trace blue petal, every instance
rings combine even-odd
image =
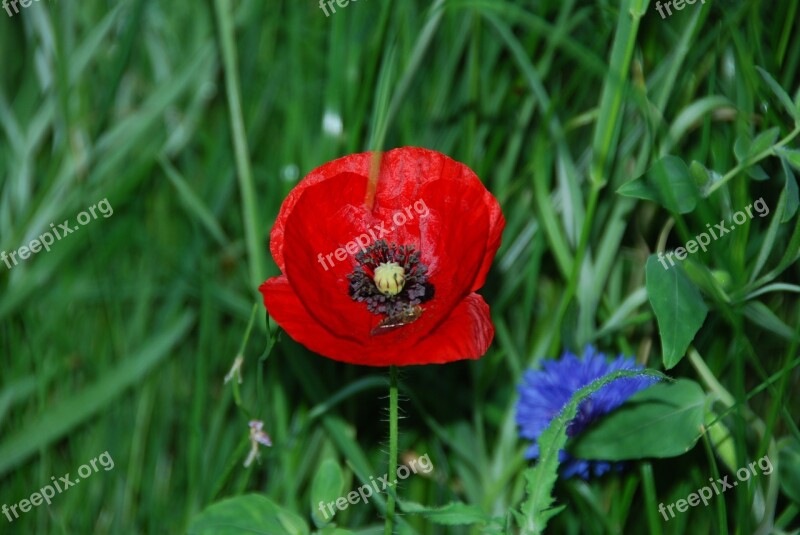
[[[636,365],[634,359],[620,356],[610,362],[592,346],[587,346],[580,358],[573,353],[565,352],[560,360],[544,360],[539,370],[528,370],[524,373],[522,383],[517,387],[520,397],[516,407],[516,421],[520,428],[520,437],[534,442],[526,452],[526,458],[537,458],[539,453],[536,440],[569,401],[577,390],[610,373],[620,370],[640,370],[644,368]],[[619,379],[605,386],[582,403],[575,418],[569,424],[568,431],[571,436],[577,435],[594,422],[616,409],[635,393],[658,381],[654,377]],[[578,475],[587,480],[592,473],[597,478],[612,469],[612,464],[604,461],[590,461],[572,458],[561,450],[562,476],[567,477]],[[613,468],[620,469],[621,464],[614,464]]]

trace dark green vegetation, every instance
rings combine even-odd
[[[261,307],[245,348],[240,408],[224,378],[240,348],[261,281],[278,272],[268,253],[268,232],[281,202],[298,178],[325,161],[365,149],[413,145],[441,151],[473,168],[499,200],[509,223],[484,291],[497,328],[494,346],[481,361],[401,369],[400,453],[430,456],[434,471],[406,479],[399,497],[432,508],[455,500],[473,506],[443,520],[505,517],[525,499],[525,443],[518,439],[512,411],[521,372],[541,359],[591,343],[609,354],[627,353],[652,368],[698,383],[709,399],[702,415],[710,429],[687,454],[630,462],[627,471],[593,481],[557,481],[554,505],[566,505],[547,525],[555,533],[748,533],[800,527],[800,401],[798,368],[800,216],[798,210],[800,39],[798,2],[699,1],[663,20],[648,2],[359,0],[327,17],[313,1],[97,2],[39,1],[10,18],[0,13],[0,251],[11,252],[106,198],[114,209],[9,270],[0,262],[0,502],[14,504],[108,450],[115,463],[9,524],[0,515],[0,533],[184,533],[197,513],[220,499],[256,492],[313,526],[320,489],[341,487],[343,495],[386,471],[386,370],[343,365],[317,357],[282,335],[267,359],[268,332]],[[767,454],[776,468],[666,522],[657,510]],[[667,271],[653,255],[679,247],[761,198],[769,209]],[[381,533],[385,499],[350,506],[336,517],[337,525],[361,533]],[[249,417],[262,418],[273,445],[250,470],[244,469]],[[421,514],[403,514],[402,533],[483,533],[489,525],[443,527]],[[643,429],[639,446],[648,452],[676,437]],[[278,516],[279,510],[255,500],[259,514]],[[637,456],[615,444],[622,459]]]

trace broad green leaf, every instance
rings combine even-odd
[[[574,393],[569,402],[562,410],[560,414],[553,419],[537,440],[540,454],[536,464],[525,471],[527,497],[521,508],[521,514],[514,513],[523,535],[530,535],[542,533],[550,519],[561,511],[565,506],[554,507],[553,489],[558,476],[559,460],[559,453],[567,443],[566,425],[576,416],[580,403],[609,383],[619,378],[648,376],[669,379],[662,374],[652,370],[614,372],[598,379]]]
[[[323,513],[320,509],[320,504],[324,505],[334,501],[341,496],[344,488],[344,477],[340,466],[334,459],[325,459],[320,465],[312,483],[310,498],[310,506],[312,513],[312,518],[316,526],[320,527],[329,523],[333,520],[333,516],[329,512]]]
[[[441,507],[430,507],[414,502],[398,500],[399,507],[404,513],[411,514],[420,515],[436,524],[447,525],[458,525],[489,524],[495,521],[502,522],[502,519],[494,519],[479,508],[479,507],[458,502],[453,502]]]
[[[800,112],[797,106],[795,106],[788,94],[768,72],[762,68],[757,66],[756,68],[769,87],[776,96],[790,116],[796,119],[800,119]]]
[[[655,162],[644,175],[622,185],[617,191],[620,195],[654,201],[672,212],[684,214],[693,211],[700,196],[695,178],[683,160],[674,156],[667,156]]]
[[[293,512],[283,508],[262,495],[254,494],[248,494],[224,500],[211,505],[192,520],[188,531],[188,535],[240,535],[244,533],[259,535],[307,535],[310,531],[302,518]]]
[[[655,312],[662,344],[663,361],[666,369],[670,369],[678,364],[706,318],[708,309],[697,288],[692,284],[679,265],[672,266],[662,257],[660,262],[657,255],[651,255],[646,262],[646,286],[650,302]]]
[[[684,454],[693,447],[702,434],[706,396],[701,387],[693,381],[683,379],[672,383],[656,384],[635,394],[619,408],[581,433],[569,450],[576,458],[615,461],[619,461],[652,457],[659,458],[675,457]]]

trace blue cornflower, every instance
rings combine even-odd
[[[621,356],[609,362],[603,354],[598,352],[591,346],[587,346],[581,358],[569,352],[564,353],[560,360],[543,360],[541,370],[529,370],[524,374],[523,382],[518,388],[521,395],[516,407],[516,421],[520,428],[520,437],[534,441],[525,454],[527,459],[538,458],[539,453],[536,441],[549,424],[561,411],[577,390],[610,373],[621,370],[639,370],[643,368],[635,364],[634,359]],[[657,382],[657,378],[645,377],[618,379],[606,385],[580,405],[576,417],[568,424],[567,433],[570,437],[578,435],[588,426],[621,405],[633,394]],[[604,461],[591,461],[576,459],[561,449],[558,456],[562,466],[562,476],[567,478],[577,474],[587,480],[591,474],[599,476],[612,469],[612,463]]]

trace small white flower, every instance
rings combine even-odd
[[[259,450],[259,444],[269,447],[273,446],[271,440],[268,434],[263,431],[263,422],[259,420],[253,420],[249,422],[250,432],[250,437],[251,449],[245,462],[244,467],[249,467],[252,463],[252,462],[260,457]]]

